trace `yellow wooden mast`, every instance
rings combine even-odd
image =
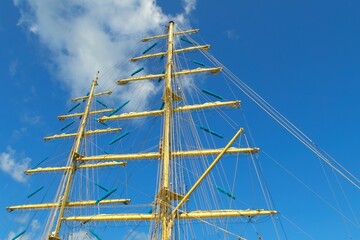
[[[162,148],[162,174],[161,178],[162,186],[160,192],[162,192],[158,198],[160,209],[162,232],[162,239],[165,240],[170,238],[171,234],[171,227],[169,211],[170,204],[170,200],[168,192],[169,188],[169,179],[170,175],[169,171],[170,167],[170,161],[171,157],[170,153],[171,135],[172,105],[172,82],[171,84],[172,76],[173,63],[174,35],[174,22],[170,22],[168,28],[168,40],[167,57],[167,61],[165,71],[165,85],[163,97],[164,105],[164,124]]]

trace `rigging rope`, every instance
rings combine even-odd
[[[301,184],[316,196],[327,205],[335,211],[341,216],[353,225],[359,229],[360,229],[360,225],[356,223],[355,223],[341,212],[329,202],[306,184],[295,175],[291,172],[285,167],[273,158],[267,154],[263,151],[265,155],[267,155],[271,160],[288,174]]]
[[[316,145],[314,141],[312,140],[304,133],[292,123],[272,106],[263,98],[252,89],[214,57],[207,52],[201,51],[212,63],[223,68],[224,75],[248,97],[264,111],[291,134],[315,154],[328,165],[355,187],[360,190],[360,180],[356,177],[325,151]]]

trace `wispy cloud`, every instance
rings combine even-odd
[[[227,37],[232,40],[240,39],[239,38],[239,36],[234,29],[230,29],[232,30],[227,30],[226,33]]]
[[[10,231],[8,235],[7,240],[13,240],[15,236],[16,236],[22,232],[23,231],[25,230],[23,229],[19,229],[19,231],[15,233],[16,232]],[[26,240],[31,240],[35,238],[32,238],[31,233],[26,232],[20,236],[22,237],[17,239]]]
[[[196,0],[186,0],[182,1],[184,2],[184,9],[186,14],[190,14],[192,11],[196,9]]]
[[[35,220],[32,220],[30,225],[33,231],[35,231],[39,229],[40,229],[41,225],[40,227],[40,222],[38,220],[34,219]]]
[[[42,123],[42,119],[41,116],[35,115],[23,114],[25,115],[21,116],[21,121],[28,124],[33,125],[37,125]]]
[[[12,62],[11,60],[8,71],[10,76],[13,77],[15,76],[17,72],[17,68],[18,62],[17,60],[13,60]]]
[[[33,86],[29,86],[28,89],[28,93],[24,96],[22,100],[24,101],[22,102],[28,102],[32,100],[36,95],[37,97],[37,91],[35,87]]]
[[[102,73],[129,58],[129,49],[136,49],[140,38],[144,36],[163,32],[165,26],[169,20],[173,20],[182,25],[187,25],[187,17],[195,8],[196,0],[183,0],[183,9],[175,16],[171,16],[163,12],[154,0],[111,0],[101,1],[95,0],[59,1],[37,0],[14,0],[14,4],[18,7],[21,13],[19,24],[25,27],[39,38],[40,42],[50,50],[49,58],[53,64],[52,68],[58,78],[71,91],[72,95],[81,95],[88,89],[90,80],[93,79],[96,69]],[[154,86],[149,82],[143,84],[142,88],[137,88],[137,94],[145,96],[150,95],[155,91]],[[127,67],[118,67],[113,70],[115,76],[130,71]],[[125,89],[128,91],[133,89]]]
[[[38,239],[38,237],[34,237],[37,235],[39,229],[41,228],[40,223],[38,220],[34,219],[30,221],[30,228],[25,229],[27,228],[24,226],[19,228],[18,231],[14,232],[15,231],[10,231],[7,237],[7,240],[10,240],[14,239],[15,236],[19,234],[26,229],[26,232],[21,235],[21,238],[18,239],[27,240]],[[22,221],[19,222],[26,225],[29,220],[29,217],[25,216]]]
[[[14,237],[16,236],[16,233],[12,231],[10,231],[7,237],[7,240],[11,240],[15,238]]]
[[[0,153],[0,170],[7,174],[8,174],[15,180],[19,182],[24,182],[26,181],[24,173],[24,170],[28,169],[31,159],[28,157],[18,157],[21,159],[17,159],[17,155],[14,149],[13,149],[9,146],[8,146],[5,152]]]
[[[14,129],[12,133],[12,136],[11,136],[13,140],[17,140],[22,138],[27,132],[27,128],[26,127],[22,127],[19,129]]]

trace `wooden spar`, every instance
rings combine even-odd
[[[175,108],[173,108],[173,112],[182,112],[196,110],[212,108],[219,107],[228,107],[239,108],[241,102],[239,101],[234,101],[222,102],[218,101],[216,102],[210,102],[202,104],[188,105]],[[103,122],[111,120],[115,120],[131,118],[142,117],[155,116],[159,116],[164,114],[164,110],[163,109],[159,109],[159,110],[140,112],[133,112],[125,113],[118,115],[113,115],[109,117],[108,116],[104,116],[98,119],[99,122]],[[164,107],[162,104],[162,108]]]
[[[168,37],[168,34],[163,34],[161,35],[153,36],[151,37],[143,38],[141,41],[145,42],[151,40],[162,38],[164,38]],[[188,30],[177,32],[175,32],[174,35],[180,35],[192,33],[196,33],[200,30],[198,29],[190,29],[192,30]]]
[[[119,160],[130,160],[153,159],[159,159],[162,155],[158,152],[148,152],[144,153],[138,153],[116,154],[111,154],[91,156],[81,156],[75,160],[82,162],[93,161]],[[205,149],[197,150],[181,151],[171,152],[171,158],[182,157],[192,157],[201,156],[216,155],[220,153],[222,149],[220,148],[218,149]],[[254,154],[259,152],[261,150],[258,148],[238,148],[232,147],[224,154],[236,154],[240,153],[247,154]]]
[[[58,208],[61,206],[60,203],[56,202],[54,203],[50,203],[32,204],[20,205],[7,207],[8,212],[9,211],[19,210],[32,209],[43,209]],[[96,200],[88,200],[84,201],[69,202],[66,204],[66,208],[70,208],[87,206],[96,205]],[[119,203],[126,204],[124,205],[129,204],[131,200],[129,199],[106,199],[108,200],[103,200],[98,204],[115,204]]]
[[[80,112],[82,113],[76,113],[64,115],[58,116],[59,121],[60,120],[64,120],[68,118],[79,117],[83,116],[84,113]],[[110,109],[106,109],[94,111],[89,112],[89,116],[90,115],[100,114],[113,111],[116,109],[111,108]]]
[[[83,169],[94,168],[107,167],[118,166],[125,167],[127,163],[125,162],[121,162],[114,161],[110,162],[105,162],[93,164],[85,164],[77,166],[77,169]],[[41,172],[52,172],[63,171],[67,171],[71,169],[71,166],[65,166],[61,167],[51,167],[41,168],[37,168],[26,170],[23,172],[26,174],[31,174]]]
[[[89,98],[89,95],[84,96],[78,97],[71,99],[72,102],[75,102],[79,100],[85,100]],[[95,97],[107,94],[108,95],[112,94],[112,91],[107,91],[105,92],[97,93],[92,96]]]
[[[121,128],[108,128],[106,129],[99,129],[86,131],[83,135],[86,136],[96,134],[105,133],[114,132],[118,132],[122,130]],[[77,133],[71,133],[67,134],[63,133],[64,134],[58,134],[50,136],[44,138],[45,141],[50,141],[48,140],[63,138],[75,137],[79,134]]]
[[[208,50],[210,47],[210,45],[206,44],[208,45],[195,46],[179,49],[173,51],[175,54],[189,51],[200,50]],[[134,62],[138,60],[150,58],[157,57],[162,57],[166,55],[168,53],[166,52],[158,52],[160,53],[149,54],[136,57],[130,59],[131,62]]]
[[[199,210],[188,212],[179,212],[177,216],[177,220],[199,219],[214,218],[222,218],[245,217],[249,217],[269,215],[273,215],[279,213],[274,210],[266,210],[260,209],[252,210],[248,209],[244,210],[239,210],[225,209],[223,210]],[[157,221],[159,218],[158,214],[133,214],[104,214],[88,216],[78,216],[64,217],[63,220],[66,221],[79,221],[83,222],[92,221]]]
[[[200,68],[188,70],[183,70],[178,72],[174,72],[173,71],[172,76],[176,76],[193,74],[209,72],[213,74],[215,74],[219,73],[222,69],[221,67],[217,67],[213,68]],[[128,82],[135,81],[147,80],[152,79],[156,79],[165,77],[165,74],[151,74],[147,75],[138,77],[133,77],[124,79],[120,79],[115,82],[120,85],[127,84]]]

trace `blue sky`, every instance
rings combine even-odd
[[[11,216],[3,209],[15,199],[23,198],[23,192],[29,193],[35,186],[16,170],[31,166],[56,150],[56,146],[52,144],[45,145],[42,139],[45,135],[56,132],[62,125],[54,118],[69,109],[69,97],[85,92],[97,68],[106,69],[128,58],[128,49],[141,48],[136,40],[151,32],[158,32],[170,18],[181,21],[184,27],[200,28],[201,32],[196,38],[199,42],[212,44],[210,53],[253,89],[333,157],[356,176],[360,176],[359,160],[360,138],[360,101],[358,97],[360,90],[360,21],[358,1],[228,1],[184,1],[172,4],[162,0],[150,5],[151,1],[135,1],[142,4],[122,4],[117,10],[124,15],[111,11],[110,4],[105,4],[94,11],[85,10],[78,6],[71,11],[63,11],[69,3],[60,6],[42,1],[19,0],[0,2],[0,62],[2,121],[0,128],[0,148],[1,164],[0,179],[4,184],[0,191],[1,199],[0,221],[11,221]],[[360,191],[339,177],[340,181],[353,209],[353,214],[349,211],[345,199],[333,198],[318,158],[257,107],[249,98],[241,94],[242,108],[257,147],[263,150],[262,167],[275,204],[281,213],[315,239],[360,239],[359,215]],[[337,206],[336,200],[343,210],[344,215],[356,223],[357,228],[342,219],[340,215],[265,155],[270,156],[297,176],[333,206]],[[289,239],[307,239],[306,235],[287,221],[282,220]],[[8,223],[5,228],[0,228],[0,239],[7,239],[10,231],[16,231],[15,223]],[[334,191],[341,195],[341,190],[335,186],[336,179],[328,167],[324,166],[334,184]],[[109,87],[114,79],[109,78],[103,88]],[[207,87],[216,89],[217,83],[209,83]],[[101,22],[103,32],[94,26]],[[82,58],[81,51],[92,56]],[[123,71],[132,71],[127,66]],[[36,11],[29,9],[37,5]],[[111,41],[104,37],[113,36]],[[87,36],[97,36],[93,40]],[[147,87],[144,92],[153,90]],[[124,32],[117,32],[115,27]],[[78,15],[83,17],[79,22]],[[38,14],[36,20],[33,14]]]

